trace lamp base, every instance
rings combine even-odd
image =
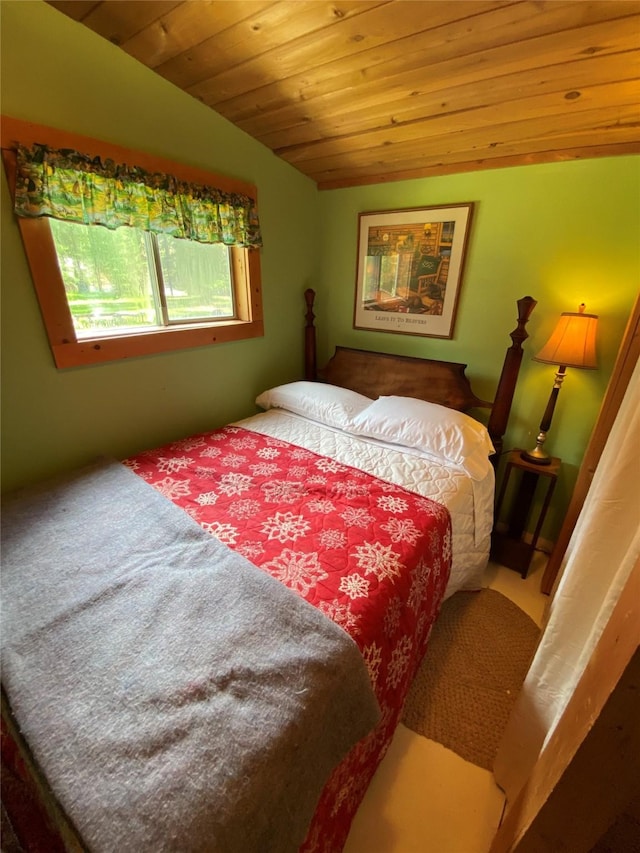
[[[552,461],[552,457],[544,451],[541,447],[537,446],[531,451],[521,451],[520,455],[522,459],[528,462],[539,465],[549,465]]]

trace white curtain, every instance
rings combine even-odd
[[[562,564],[560,581],[548,612],[545,630],[506,729],[494,766],[494,778],[506,794],[508,803],[513,803],[554,730],[608,620],[640,551],[640,362],[638,362],[606,444]]]

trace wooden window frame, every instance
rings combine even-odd
[[[31,273],[43,320],[56,366],[64,368],[100,363],[258,337],[264,334],[261,279],[259,250],[233,247],[230,252],[236,304],[237,318],[133,332],[111,336],[77,339],[48,218],[16,217]],[[3,159],[12,199],[15,194],[16,168],[15,146],[17,142],[25,146],[41,143],[54,148],[70,148],[89,155],[139,166],[148,171],[172,174],[184,181],[213,186],[226,192],[244,194],[257,201],[257,191],[253,185],[145,153],[87,137],[3,116],[1,140]]]

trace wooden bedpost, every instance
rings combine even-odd
[[[317,377],[316,344],[316,330],[314,324],[315,316],[313,312],[313,307],[315,296],[315,291],[310,288],[306,290],[304,295],[307,308],[306,316],[305,337],[305,379],[309,381],[315,381]]]
[[[507,425],[519,372],[523,354],[522,344],[528,336],[525,327],[537,303],[532,297],[528,296],[518,299],[518,326],[510,335],[513,343],[507,350],[499,382],[487,427],[496,451],[495,455],[491,457],[496,467],[502,450],[503,438]]]

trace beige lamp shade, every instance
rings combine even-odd
[[[592,369],[597,368],[596,351],[596,335],[598,316],[584,313],[585,305],[581,304],[578,313],[563,313],[560,318],[550,338],[538,354],[534,357],[536,361],[569,367]]]

